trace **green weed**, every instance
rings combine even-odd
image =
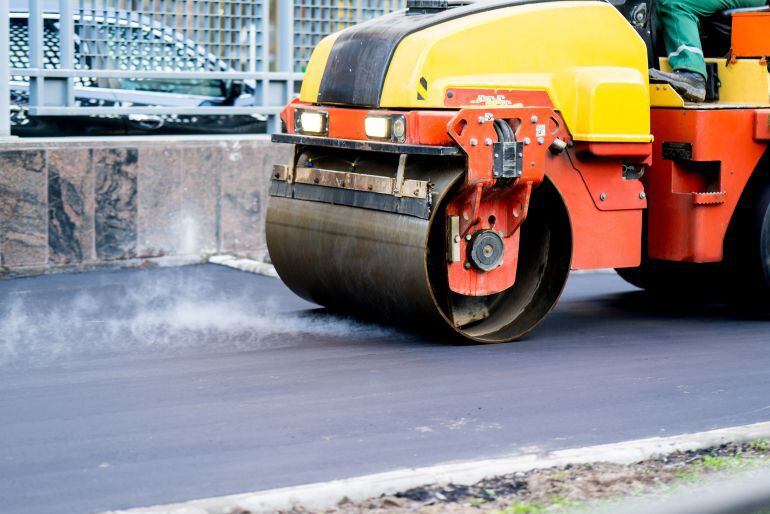
[[[546,506],[539,504],[528,504],[512,504],[495,514],[544,514],[546,510]]]
[[[729,457],[724,457],[708,455],[704,457],[701,463],[703,468],[712,471],[718,471],[733,468],[740,467],[744,461],[742,455],[738,455]]]

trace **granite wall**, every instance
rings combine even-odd
[[[114,138],[23,140],[0,144],[0,275],[24,275],[111,265],[137,265],[162,260],[197,261],[216,253],[230,253],[260,259],[265,256],[264,213],[269,174],[273,164],[289,159],[289,147],[269,143],[267,137],[244,137]]]

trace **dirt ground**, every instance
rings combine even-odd
[[[570,465],[502,476],[484,480],[471,486],[448,484],[440,484],[416,488],[393,495],[374,498],[361,502],[342,501],[336,507],[326,510],[323,514],[393,514],[408,513],[431,514],[487,513],[504,514],[541,514],[555,512],[589,512],[601,504],[637,495],[653,495],[672,490],[681,485],[692,484],[714,475],[756,466],[770,465],[770,442],[762,440],[744,444],[730,444],[706,450],[674,453],[660,458],[648,460],[629,465],[602,463]],[[284,514],[306,514],[313,512],[297,507]]]

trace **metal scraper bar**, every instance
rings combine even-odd
[[[288,165],[274,165],[272,178],[274,180],[342,189],[423,199],[428,199],[428,181],[405,179],[399,189],[397,178],[321,169],[317,168],[297,167],[292,173]]]

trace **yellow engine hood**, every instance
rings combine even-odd
[[[339,58],[336,50],[344,39],[349,48],[368,44],[364,38],[351,37],[344,31],[324,39],[313,52],[301,93],[301,100],[313,103],[340,103],[359,106],[399,109],[446,109],[446,93],[449,88],[538,90],[547,92],[556,109],[562,114],[574,138],[579,141],[614,142],[651,142],[649,110],[650,106],[647,73],[647,51],[643,41],[618,11],[608,3],[596,1],[552,1],[538,3],[523,3],[474,12],[420,28],[402,36],[385,64],[384,80],[357,86],[376,88],[375,100],[363,105],[353,101],[327,101],[322,93],[325,76],[339,72]],[[410,20],[398,20],[397,16],[408,17],[403,12],[391,15],[390,21],[371,21],[365,33],[387,37],[387,23],[414,23]],[[373,60],[359,59],[350,68],[350,81],[365,73],[368,66],[378,66]],[[377,31],[377,23],[383,23],[383,30]]]

